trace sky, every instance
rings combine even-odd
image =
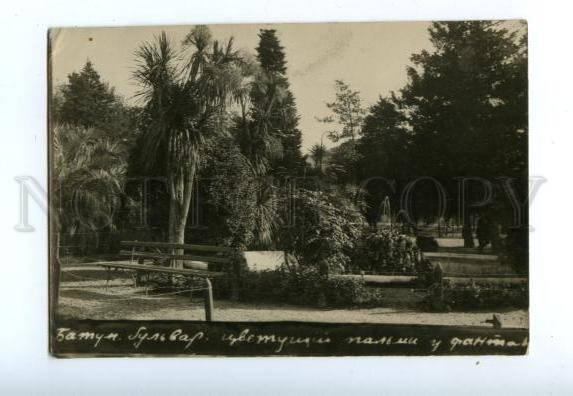
[[[426,22],[382,22],[378,23],[346,23],[247,25],[209,25],[215,39],[224,40],[233,35],[235,47],[253,54],[258,43],[258,31],[263,28],[275,28],[285,52],[287,64],[287,74],[300,116],[299,126],[303,135],[303,153],[322,139],[327,148],[332,146],[324,132],[332,127],[316,121],[316,117],[323,117],[330,114],[325,104],[334,100],[334,80],[341,79],[360,92],[364,107],[374,104],[380,95],[384,96],[403,87],[407,80],[406,68],[412,54],[431,47],[427,30],[430,24]],[[106,82],[129,103],[134,103],[138,87],[131,77],[135,64],[134,52],[144,41],[152,41],[161,31],[165,31],[174,44],[179,44],[193,26],[182,26],[114,27],[108,28],[64,28],[51,31],[52,45],[52,74],[55,85],[67,82],[67,74],[80,70],[88,59]]]

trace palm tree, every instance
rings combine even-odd
[[[148,159],[147,165],[152,167],[157,156],[166,159],[166,174],[168,181],[168,191],[170,196],[168,237],[170,242],[184,243],[185,229],[196,174],[205,140],[214,134],[225,132],[227,125],[226,106],[235,98],[234,93],[242,79],[238,66],[238,54],[233,50],[232,39],[224,47],[217,41],[212,40],[209,29],[204,26],[197,26],[191,30],[183,42],[183,50],[179,53],[174,50],[164,32],[152,43],[144,43],[136,53],[138,65],[133,75],[143,88],[138,94],[145,100],[145,109],[149,121],[145,132],[142,150],[144,158]]]
[[[239,119],[235,136],[239,146],[248,163],[252,178],[255,182],[254,211],[253,215],[255,223],[255,227],[253,235],[256,247],[263,248],[273,247],[277,231],[281,223],[279,212],[279,189],[272,177],[269,176],[272,161],[280,159],[283,154],[283,149],[280,135],[272,128],[273,122],[272,118],[276,109],[281,107],[288,93],[284,86],[284,79],[279,75],[263,71],[258,63],[248,63],[244,68],[249,84],[243,91],[241,118]]]
[[[242,84],[237,95],[237,101],[240,106],[240,115],[236,120],[234,137],[248,166],[252,178],[255,184],[255,194],[253,198],[253,217],[254,221],[253,240],[255,246],[260,248],[273,246],[276,233],[280,224],[280,217],[278,212],[279,202],[278,188],[269,175],[271,161],[280,158],[283,151],[281,143],[281,137],[271,128],[273,111],[280,106],[287,93],[283,87],[281,77],[263,71],[258,63],[247,55],[241,57],[240,69],[242,74]]]
[[[54,164],[53,169],[54,207],[57,211],[55,217],[57,233],[64,232],[71,236],[80,235],[83,242],[93,237],[96,247],[99,241],[98,232],[104,229],[115,230],[114,216],[120,204],[126,170],[125,149],[120,142],[114,141],[90,128],[57,125],[54,129],[53,136],[53,152]]]
[[[286,91],[281,85],[281,77],[264,72],[259,65],[251,63],[245,63],[242,68],[247,85],[242,89],[239,101],[241,105],[241,116],[238,121],[235,136],[243,154],[248,158],[258,176],[266,175],[269,170],[270,162],[282,156],[281,136],[277,135],[272,129],[272,122],[273,110],[280,106],[286,95]]]
[[[255,189],[253,206],[254,212],[253,214],[255,225],[253,234],[255,246],[267,248],[273,246],[274,238],[280,225],[278,187],[274,185],[273,180],[265,175],[259,175],[257,168],[253,167],[253,164],[249,161],[253,178],[255,182]]]
[[[93,236],[97,246],[98,232],[104,227],[110,230],[115,229],[114,214],[119,206],[126,168],[125,149],[122,145],[111,141],[92,129],[57,124],[53,129],[53,140],[50,203],[51,207],[50,228],[55,238],[53,244],[54,252],[50,275],[54,286],[50,301],[53,307],[57,307],[59,296],[60,272],[60,235],[64,232],[72,236],[79,234],[83,242]]]

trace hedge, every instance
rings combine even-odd
[[[517,284],[512,283],[474,282],[467,284],[454,284],[445,279],[442,285],[436,283],[429,287],[423,305],[424,308],[432,311],[461,311],[487,309],[493,309],[514,308],[519,309],[528,307],[529,301],[528,284],[524,282]]]
[[[362,279],[325,277],[315,269],[301,269],[295,272],[291,272],[282,269],[257,272],[246,272],[241,275],[239,301],[260,303],[267,302],[284,303],[307,306],[328,307],[351,307],[380,306],[383,301],[383,296],[380,290],[366,287],[365,283]],[[221,278],[214,281],[215,296],[221,298],[230,298],[231,285],[229,279]]]

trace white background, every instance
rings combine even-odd
[[[0,14],[0,173],[1,177],[0,228],[0,393],[100,394],[104,389],[113,394],[139,393],[244,394],[370,393],[503,394],[564,394],[573,392],[572,362],[573,358],[571,292],[573,288],[571,223],[570,164],[572,145],[571,108],[573,60],[573,22],[567,2],[547,1],[327,1],[294,0],[282,1],[156,1],[140,0],[133,2],[83,0],[85,1],[3,2]],[[216,23],[483,19],[527,18],[529,22],[530,54],[530,174],[547,178],[532,204],[530,222],[536,229],[531,235],[531,345],[528,357],[328,358],[93,359],[58,360],[48,356],[47,301],[47,239],[45,215],[32,203],[31,222],[36,228],[35,232],[19,233],[13,229],[18,219],[18,186],[13,178],[20,175],[30,175],[46,184],[46,35],[48,27],[63,26]]]

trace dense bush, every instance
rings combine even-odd
[[[527,308],[529,303],[528,287],[526,282],[518,284],[485,282],[473,282],[469,284],[454,284],[445,280],[442,286],[436,283],[428,289],[428,294],[424,302],[425,308],[436,311],[461,310],[497,309],[504,308]]]
[[[204,147],[205,155],[200,171],[206,205],[209,233],[219,239],[214,243],[244,248],[252,243],[255,233],[256,224],[255,207],[257,188],[257,181],[251,170],[250,164],[230,137],[218,136],[208,141]]]
[[[381,292],[377,289],[367,288],[362,279],[328,277],[321,274],[316,268],[304,268],[299,271],[293,272],[282,270],[275,270],[259,272],[246,272],[241,276],[239,299],[242,301],[259,303],[263,302],[286,303],[298,305],[330,307],[347,307],[380,305],[383,301]],[[231,285],[228,279],[216,279],[214,287],[217,298],[229,298]]]
[[[355,278],[329,278],[324,285],[326,304],[332,306],[346,306],[350,305],[357,306],[381,306],[385,300],[381,289],[366,287],[364,280]]]
[[[414,239],[391,230],[378,230],[373,232],[369,231],[364,233],[353,257],[353,271],[363,271],[373,273],[413,274],[428,271],[427,265],[421,257],[420,250],[417,246]]]
[[[300,188],[288,198],[288,205],[293,209],[282,230],[281,243],[285,250],[293,253],[301,267],[317,269],[322,275],[345,272],[350,264],[352,253],[355,249],[360,235],[366,226],[364,218],[354,203],[339,192],[333,191],[313,191]]]

